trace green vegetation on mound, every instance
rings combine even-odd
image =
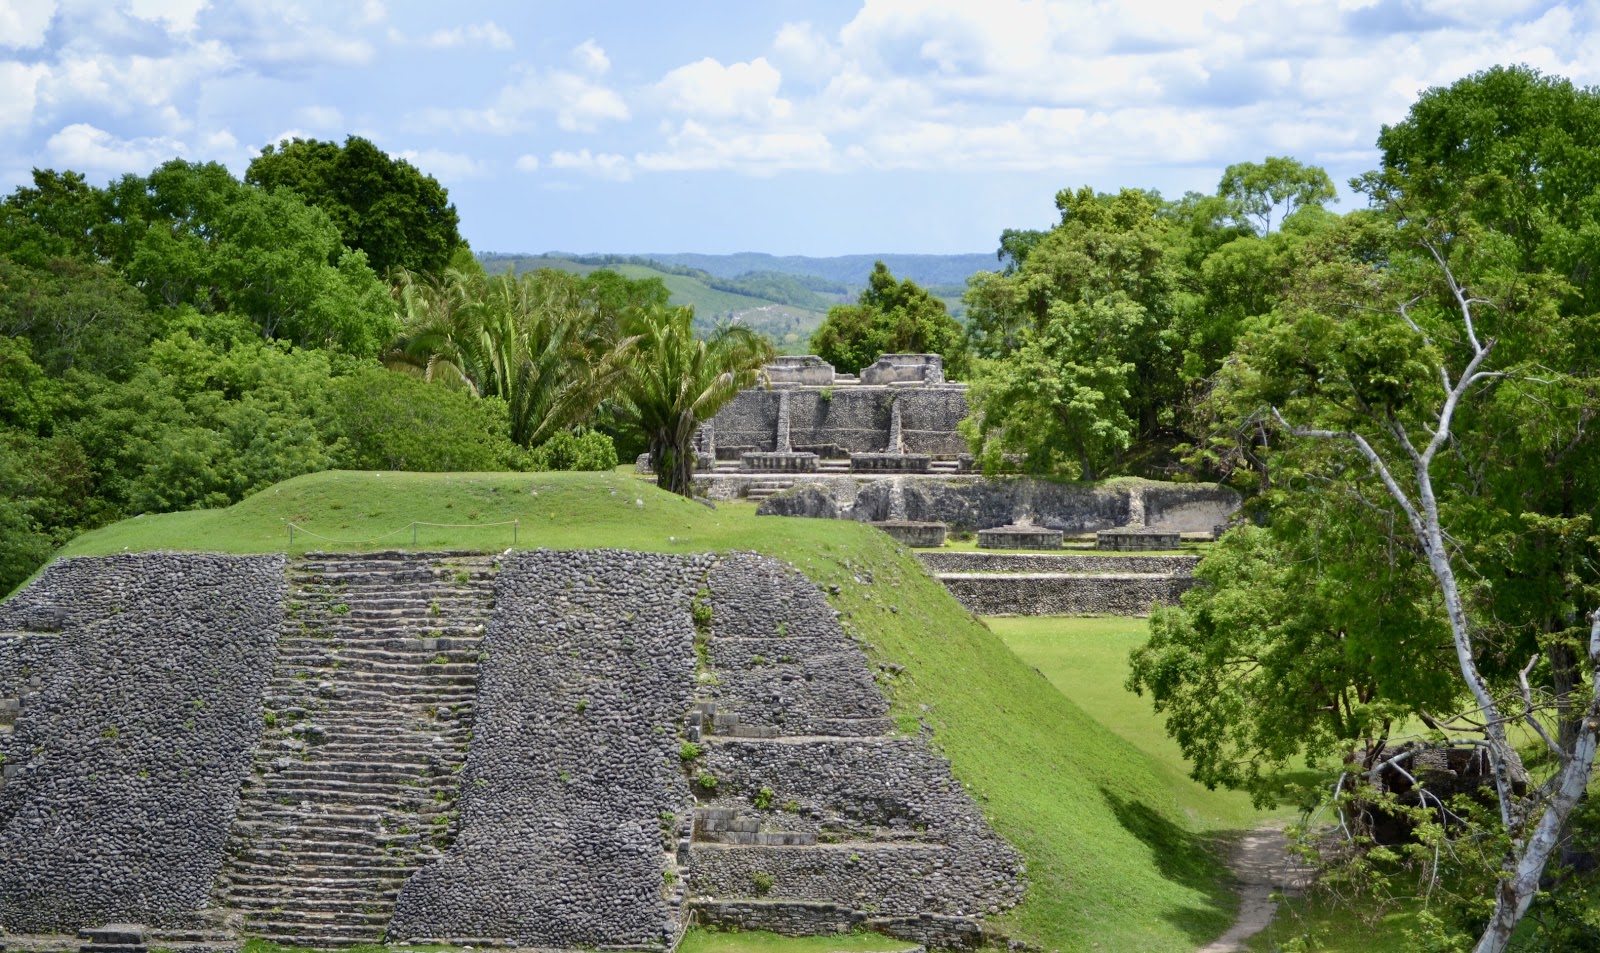
[[[519,519],[518,547],[620,547],[652,551],[757,550],[787,560],[824,588],[839,586],[831,600],[877,661],[905,666],[887,686],[899,724],[925,727],[997,829],[1026,855],[1030,887],[1023,905],[993,920],[996,927],[1051,950],[1188,951],[1220,934],[1231,921],[1235,905],[1224,870],[1209,847],[1207,827],[1190,818],[1191,795],[1175,793],[1172,769],[1104,726],[1016,656],[884,533],[849,521],[757,518],[747,504],[710,509],[621,474],[428,474],[327,472],[283,482],[226,509],[141,517],[81,536],[61,552],[67,556],[168,548],[242,553],[287,551],[289,521],[325,536],[360,541],[403,530],[377,543],[336,545],[298,535],[293,550],[411,548],[409,522],[482,523]],[[509,527],[475,528],[419,528],[417,547],[501,550],[511,546]]]

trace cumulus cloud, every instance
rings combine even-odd
[[[16,49],[32,49],[41,46],[44,42],[50,25],[57,11],[57,4],[52,0],[0,0],[0,46]]]
[[[718,118],[735,118],[748,120],[781,119],[790,113],[791,103],[777,96],[782,74],[764,58],[726,66],[709,57],[670,71],[657,85],[658,92],[664,96],[670,109],[691,115]]]
[[[553,169],[577,171],[600,178],[622,181],[631,180],[632,170],[629,160],[623,155],[611,153],[592,154],[588,148],[575,151],[556,151],[550,155],[549,166]]]
[[[0,62],[0,129],[27,126],[32,119],[37,101],[37,86],[49,71],[43,65],[29,65],[13,62]]]
[[[481,46],[499,50],[509,50],[515,45],[509,33],[492,20],[479,24],[473,24],[434,31],[416,41],[419,46],[432,49],[452,49]],[[391,37],[403,40],[403,35],[391,30]]]
[[[208,0],[128,0],[127,5],[128,12],[137,19],[161,23],[170,33],[185,34],[194,31],[199,13],[208,5]]]
[[[602,48],[591,38],[584,41],[572,50],[571,57],[578,67],[586,72],[597,76],[605,74],[610,69],[610,62],[609,58]]]
[[[484,176],[488,170],[484,163],[464,154],[432,149],[415,150],[407,149],[394,154],[398,157],[405,160],[424,173],[448,182]]]
[[[515,161],[514,165],[517,170],[528,173],[536,172],[540,167],[540,161],[537,155],[531,154],[521,154]]]
[[[63,167],[107,173],[136,172],[146,171],[167,160],[189,154],[189,149],[183,142],[165,137],[139,137],[123,139],[87,123],[74,123],[63,128],[49,138],[45,147],[50,156]]]
[[[526,132],[535,128],[535,116],[554,115],[558,129],[570,132],[594,132],[604,124],[622,122],[633,118],[630,107],[618,91],[598,81],[594,67],[603,61],[608,66],[604,51],[590,41],[586,41],[571,52],[574,58],[587,64],[588,76],[568,70],[519,69],[512,80],[502,87],[491,104],[484,107],[428,107],[414,112],[408,120],[409,127],[415,130],[443,128],[455,132],[472,132],[502,135]]]
[[[733,170],[756,175],[766,175],[793,169],[828,169],[833,163],[833,148],[826,136],[817,131],[731,132],[713,129],[692,120],[686,120],[667,137],[667,149],[637,154],[634,161],[638,169],[650,171],[682,171]]]

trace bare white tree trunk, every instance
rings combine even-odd
[[[1456,300],[1472,355],[1464,371],[1453,377],[1443,364],[1437,368],[1446,396],[1430,430],[1428,443],[1420,450],[1415,447],[1404,424],[1392,416],[1374,422],[1397,443],[1415,485],[1410,493],[1397,479],[1388,459],[1361,433],[1292,426],[1275,407],[1272,412],[1282,427],[1294,436],[1345,441],[1354,445],[1377,473],[1386,490],[1402,511],[1435,576],[1446,610],[1461,675],[1485,724],[1481,729],[1490,757],[1501,818],[1512,844],[1503,862],[1492,916],[1474,953],[1501,953],[1538,892],[1540,879],[1592,774],[1600,732],[1600,666],[1600,610],[1593,614],[1588,653],[1591,666],[1591,699],[1569,746],[1557,745],[1531,710],[1506,715],[1476,665],[1477,645],[1473,628],[1460,592],[1441,524],[1430,471],[1435,456],[1449,443],[1455,412],[1470,390],[1504,376],[1482,369],[1495,344],[1478,340],[1471,309],[1481,301],[1469,297],[1456,280],[1440,252],[1429,246]],[[1519,797],[1514,786],[1526,776],[1516,750],[1507,737],[1506,724],[1520,720],[1544,740],[1559,768],[1544,784]],[[1414,330],[1423,333],[1402,307],[1400,315]]]

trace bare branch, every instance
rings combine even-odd
[[[1538,734],[1559,763],[1566,756],[1562,748],[1554,742],[1540,721],[1532,716],[1535,709],[1532,691],[1527,677],[1539,660],[1540,655],[1536,653],[1519,673],[1518,679],[1525,708],[1522,717]]]

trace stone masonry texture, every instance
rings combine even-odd
[[[443,553],[233,557],[163,553],[61,561],[0,610],[0,929],[27,934],[130,920],[176,931],[230,924],[320,948],[375,938],[547,948],[668,950],[691,919],[802,934],[862,927],[940,947],[983,943],[983,918],[1021,900],[1022,859],[994,830],[923,734],[898,729],[864,652],[816,586],[788,565],[756,554],[672,556],[613,551],[536,551],[488,557]]]
[[[250,755],[262,730],[261,699],[282,615],[284,558],[153,553],[60,561],[0,610],[0,694],[26,680],[32,684],[9,737],[1,736],[8,778],[0,791],[0,925],[10,932],[55,932],[113,921],[177,923],[203,908],[220,865]],[[57,643],[42,652],[29,643]]]

